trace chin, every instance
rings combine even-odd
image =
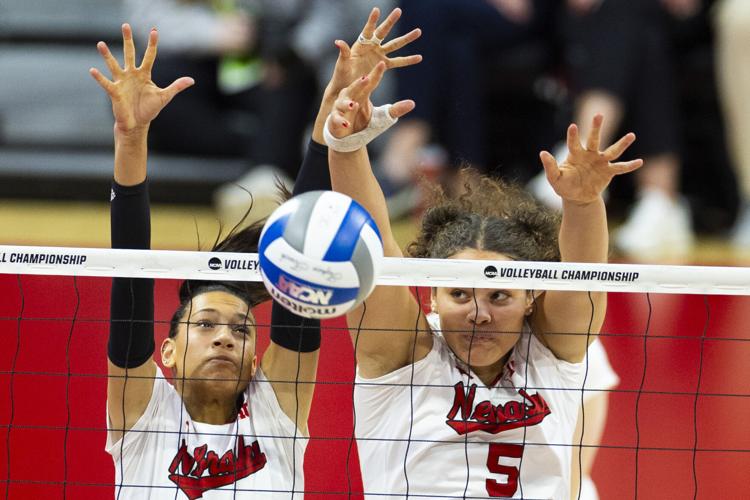
[[[206,381],[201,384],[203,391],[222,397],[231,398],[237,394],[242,392],[247,385],[247,384],[242,381],[238,383],[236,379],[234,380],[218,380]],[[227,378],[226,376],[221,378]]]
[[[504,354],[498,354],[496,355],[487,353],[483,353],[479,355],[472,351],[471,357],[467,351],[460,357],[462,361],[470,366],[475,367],[486,367],[494,364],[498,362],[503,358]]]
[[[200,370],[199,372],[191,374],[190,379],[192,384],[211,388],[213,390],[220,390],[225,387],[234,389],[237,385],[238,376],[236,368],[224,367],[211,367],[209,368]],[[243,380],[239,383],[244,386]]]

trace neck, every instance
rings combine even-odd
[[[183,402],[188,413],[194,421],[215,425],[222,425],[236,421],[238,411],[235,394],[223,394],[216,391],[206,390],[202,390],[195,388],[190,388],[189,384],[186,384],[183,396]]]
[[[471,366],[472,371],[482,382],[487,387],[491,386],[503,372],[505,365],[511,353],[509,352],[495,363],[485,366]]]

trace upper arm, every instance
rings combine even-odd
[[[281,346],[272,341],[264,353],[261,362],[261,368],[271,384],[282,411],[292,420],[303,433],[307,435],[307,422],[311,406],[315,385],[319,354],[319,349],[308,353],[291,350]]]
[[[560,359],[571,362],[579,362],[583,360],[590,343],[599,332],[605,318],[607,299],[605,292],[546,291],[537,301],[536,313],[532,319],[535,331],[545,345]],[[559,240],[561,258],[563,262],[576,262],[603,263],[607,262],[609,236],[607,226],[606,207],[600,196],[596,201],[584,205],[563,201],[563,215],[560,229]]]
[[[417,302],[407,287],[378,286],[360,306],[347,314],[348,324],[355,347],[355,354],[359,371],[366,378],[378,377],[425,357],[430,352],[432,341],[427,322]],[[402,253],[392,233],[386,204],[381,188],[372,172],[366,147],[352,153],[340,153],[329,149],[329,164],[333,189],[350,196],[361,204],[375,220],[383,240],[384,255],[388,257],[402,257]]]
[[[122,435],[133,427],[145,412],[152,395],[157,366],[154,360],[150,359],[138,367],[128,369],[119,367],[108,360],[107,405],[112,442],[118,441]]]
[[[574,363],[581,362],[585,357],[589,344],[596,338],[601,328],[606,314],[607,296],[605,292],[591,292],[547,291],[536,299],[535,313],[532,318],[533,330],[558,359]]]
[[[422,359],[431,351],[432,343],[429,326],[420,306],[407,287],[378,286],[363,304],[348,314],[347,321],[355,351],[359,373],[366,378],[374,378],[384,375]]]

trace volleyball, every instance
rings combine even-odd
[[[310,318],[324,319],[342,315],[363,302],[373,289],[383,255],[382,241],[376,225],[369,213],[358,203],[346,195],[330,191],[311,191],[292,198],[277,208],[268,219],[261,233],[258,250],[262,279],[273,299],[286,308],[298,315]]]

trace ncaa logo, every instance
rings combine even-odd
[[[208,267],[213,270],[218,270],[222,268],[222,264],[221,261],[218,257],[214,257],[210,259],[208,263]]]
[[[317,288],[299,283],[292,280],[281,274],[278,280],[277,286],[279,290],[302,302],[310,304],[328,306],[333,295],[333,291],[329,289]]]
[[[484,273],[485,277],[489,278],[493,278],[497,277],[498,273],[498,271],[496,267],[491,265],[486,267],[485,266]]]

